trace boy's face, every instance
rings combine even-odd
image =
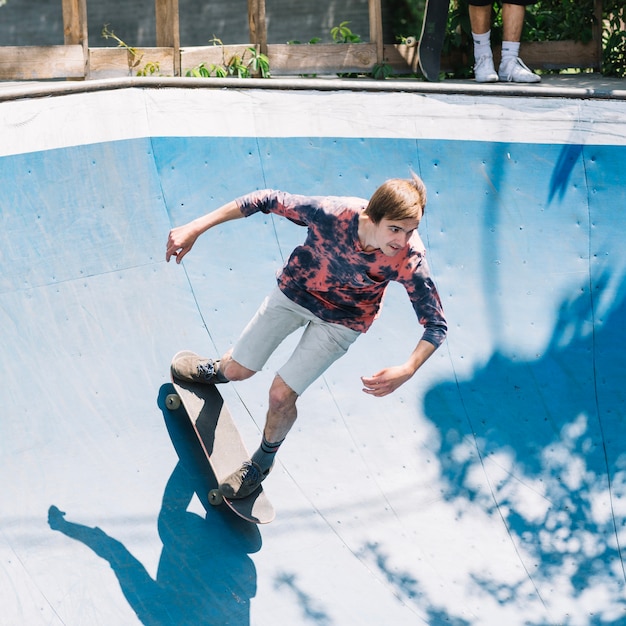
[[[410,238],[419,225],[419,220],[414,218],[401,220],[390,220],[383,218],[375,227],[375,235],[377,247],[387,256],[394,256],[407,246]]]

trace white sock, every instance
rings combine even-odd
[[[483,34],[476,34],[472,32],[472,36],[474,45],[474,56],[476,60],[484,56],[492,56],[491,44],[490,43],[490,35],[491,31],[490,30]]]
[[[502,60],[512,57],[519,57],[520,42],[502,41]]]

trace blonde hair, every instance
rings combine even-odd
[[[365,213],[374,223],[380,223],[381,219],[393,220],[416,219],[420,220],[425,212],[427,196],[426,188],[422,180],[416,174],[412,173],[412,179],[389,179],[379,186],[369,200]]]

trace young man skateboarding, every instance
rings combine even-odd
[[[291,357],[278,371],[270,387],[268,411],[261,444],[249,461],[220,484],[220,490],[227,498],[243,498],[256,490],[272,468],[275,455],[297,418],[296,401],[305,389],[345,352],[360,334],[368,329],[378,314],[389,281],[397,281],[405,287],[417,316],[424,329],[422,337],[404,363],[361,378],[364,392],[379,397],[387,395],[411,378],[444,340],[447,328],[441,303],[427,265],[424,246],[416,231],[426,206],[426,188],[415,174],[412,179],[391,179],[382,184],[369,200],[349,197],[309,197],[270,190],[257,191],[237,199],[185,225],[172,229],[167,242],[166,260],[176,257],[177,264],[189,252],[200,235],[219,224],[262,212],[280,215],[308,229],[306,241],[295,248],[277,279],[277,288],[267,297],[234,346],[218,362],[195,355],[174,360],[171,373],[177,378],[210,384],[244,380],[258,372],[283,339],[300,327],[305,327],[302,336]]]

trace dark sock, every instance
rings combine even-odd
[[[271,467],[274,461],[275,456],[284,439],[278,442],[268,442],[264,436],[263,436],[261,445],[253,455],[251,460],[258,465],[263,473],[267,472]]]

